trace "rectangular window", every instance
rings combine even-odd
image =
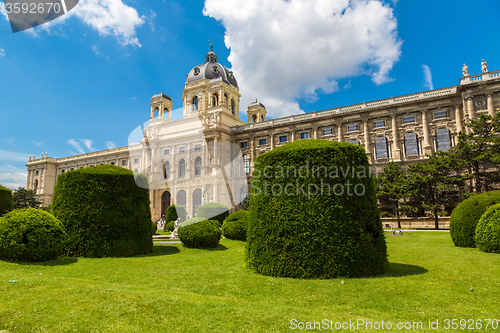
[[[195,150],[201,150],[202,149],[202,145],[201,144],[197,144],[196,146],[195,144]]]
[[[347,141],[350,143],[356,145],[360,145],[360,141],[358,140],[350,140],[352,141]]]
[[[348,128],[348,132],[350,132],[357,131],[358,129],[358,125],[356,124],[354,125],[348,125],[347,130]]]
[[[241,142],[240,145],[241,148],[247,148],[248,146],[248,142]]]
[[[448,151],[451,147],[451,139],[449,129],[445,128],[441,128],[436,130],[436,147],[438,152],[444,151]]]
[[[310,132],[305,132],[307,133],[301,133],[301,139],[308,139],[310,138],[309,133]]]
[[[279,142],[281,143],[289,141],[287,139],[287,136],[280,136],[279,138]]]
[[[36,170],[35,172],[35,176],[38,176],[39,174],[39,170]]]
[[[327,136],[325,135],[332,135],[333,132],[331,128],[327,128],[329,129],[324,129],[323,134],[323,135]]]
[[[122,162],[122,166],[126,166],[127,164],[127,160],[123,160]]]
[[[409,116],[404,116],[403,119],[403,124],[411,123],[415,122],[415,116],[413,115]]]
[[[259,145],[266,145],[267,143],[267,139],[260,139],[259,141]]]
[[[418,156],[419,154],[418,138],[416,134],[417,133],[406,133],[404,142],[405,144],[405,150],[406,156]]]
[[[170,153],[169,149],[165,149],[164,151],[164,155],[169,155],[169,151]]]
[[[111,162],[111,165],[115,165],[115,162]]]
[[[386,159],[389,157],[388,152],[388,145],[387,138],[385,137],[376,137],[375,142],[376,158],[379,159]]]
[[[447,111],[438,111],[434,113],[434,119],[439,119],[446,118],[447,116]]]
[[[139,159],[137,158],[134,159],[134,164],[138,164],[139,163]]]
[[[385,120],[381,120],[379,121],[375,121],[374,126],[375,124],[375,128],[378,128],[385,127]]]
[[[184,153],[186,148],[184,147],[180,147],[179,149],[179,153]]]

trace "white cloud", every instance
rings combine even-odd
[[[131,45],[137,47],[142,47],[136,35],[136,29],[142,25],[145,21],[144,17],[140,17],[136,9],[126,5],[120,0],[81,0],[71,13],[81,19],[88,25],[99,32],[100,35],[105,36],[111,35],[116,37],[122,45]]]
[[[296,99],[303,97],[313,101],[318,92],[331,93],[338,90],[338,80],[364,74],[370,76],[375,84],[380,84],[390,81],[389,72],[400,56],[402,43],[397,37],[397,21],[390,6],[378,0],[295,0],[291,1],[275,0],[205,0],[204,15],[220,20],[226,29],[225,44],[231,51],[228,59],[231,63],[239,83],[242,94],[242,106],[245,106],[257,97],[265,105],[270,116],[284,116],[288,114],[301,112]]]
[[[83,139],[81,140],[80,140],[87,149],[91,151],[95,149],[92,148],[92,145],[93,141],[88,139]]]
[[[4,57],[5,55],[5,50],[2,48],[0,48],[0,57]]]
[[[105,144],[107,149],[111,149],[116,148],[116,144],[115,143],[110,141],[106,141]]]
[[[64,22],[71,17],[75,16],[96,31],[102,36],[114,36],[121,45],[130,45],[136,47],[142,47],[136,35],[136,29],[145,23],[145,18],[139,15],[136,9],[125,4],[120,0],[80,0],[77,6],[66,14],[48,23],[42,25],[38,28],[53,34],[52,27]],[[8,20],[4,5],[0,5],[0,13]],[[37,30],[29,29],[25,31],[37,37]]]
[[[434,88],[432,80],[432,76],[430,68],[427,65],[423,64],[422,66],[424,74],[424,87],[430,90],[433,90]]]
[[[14,166],[10,164],[0,164],[0,184],[7,187],[12,189],[16,189],[20,187],[25,187],[27,180],[27,172],[25,168],[19,168]]]
[[[20,153],[8,151],[0,150],[0,160],[5,160],[21,162],[27,162],[29,154]]]
[[[77,150],[79,154],[84,154],[85,152],[85,151],[81,146],[79,142],[78,142],[74,139],[71,139],[67,140],[67,143],[70,144],[73,148]]]
[[[44,142],[37,142],[33,140],[32,139],[32,143],[38,147],[42,146]]]
[[[96,56],[98,57],[100,56],[106,59],[107,60],[109,60],[109,57],[102,54],[99,50],[97,46],[97,44],[95,44],[91,46],[91,49]]]
[[[4,3],[2,2],[0,5],[0,14],[2,14],[7,21],[8,19],[8,17]]]

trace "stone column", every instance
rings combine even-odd
[[[338,131],[338,142],[342,142],[343,140],[343,134],[342,129],[343,125],[344,124],[340,123],[337,125]]]
[[[295,140],[295,129],[292,129],[291,132],[291,142],[294,142]]]
[[[318,128],[316,127],[314,127],[313,130],[313,138],[316,139],[317,139],[317,132]]]
[[[275,146],[274,139],[275,136],[273,132],[271,132],[270,135],[270,143],[271,149],[274,149]]]
[[[219,151],[218,144],[219,146],[219,141],[217,137],[214,137],[214,150],[213,154],[214,160],[214,165],[220,165],[219,160]]]
[[[495,112],[494,111],[493,100],[493,96],[491,93],[487,95],[487,100],[488,114],[492,116],[493,117]]]
[[[401,161],[401,151],[399,147],[399,142],[397,124],[397,119],[396,115],[392,115],[392,125],[393,145],[393,160],[396,161]]]
[[[460,110],[460,106],[458,105],[456,106],[455,107],[455,114],[457,130],[457,133],[463,132],[463,123],[462,116]]]
[[[373,163],[372,159],[371,146],[371,140],[368,125],[368,121],[364,121],[364,132],[365,148],[369,163]]]
[[[254,136],[251,136],[250,139],[250,166],[249,174],[251,174],[252,173],[253,165],[255,158],[255,140]]]
[[[468,97],[467,99],[467,103],[469,115],[469,120],[477,120],[477,117],[476,112],[474,108],[473,102],[473,98],[472,97]]]
[[[422,121],[424,137],[423,151],[424,155],[427,154],[432,154],[432,148],[430,143],[430,139],[429,126],[427,118],[427,110],[423,110],[425,111],[422,111]]]

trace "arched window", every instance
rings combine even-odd
[[[166,191],[162,194],[161,201],[161,214],[163,218],[166,215],[166,211],[169,206],[170,206],[171,200],[171,196],[170,192]]]
[[[445,151],[443,152],[448,151],[451,147],[451,139],[450,132],[448,128],[440,128],[436,130],[436,149],[438,152]]]
[[[255,123],[257,122],[257,115],[253,115],[252,118],[252,122]]]
[[[405,133],[405,138],[404,142],[405,146],[405,152],[406,156],[417,156],[419,155],[419,151],[418,138],[416,134],[417,133]]]
[[[164,166],[164,179],[169,179],[170,177],[170,163],[167,161]]]
[[[214,95],[213,93],[212,100],[212,106],[214,107],[218,105],[218,95],[216,92]]]
[[[225,107],[229,107],[229,102],[228,95],[226,94],[224,94],[224,102],[223,100]]]
[[[262,123],[263,121],[264,123],[264,117],[262,116],[260,118]]]
[[[38,179],[36,179],[34,183],[34,189],[35,193],[37,193],[38,187]]]
[[[185,207],[186,205],[186,192],[184,190],[180,190],[177,194],[176,198],[176,202],[174,203],[181,205]]]
[[[194,112],[198,111],[199,104],[198,99],[197,95],[196,97],[195,95],[194,98],[192,100],[192,112]]]
[[[200,189],[196,189],[193,193],[193,205],[192,216],[194,216],[195,215],[198,208],[199,207],[201,206],[202,202],[202,190]]]
[[[243,154],[244,165],[244,169],[246,174],[249,174],[250,172],[250,161],[249,156],[245,154],[244,156]]]
[[[202,160],[199,156],[195,161],[195,176],[200,176],[201,174]]]
[[[235,115],[236,109],[236,107],[234,99],[232,99],[231,102],[231,106],[232,114]]]
[[[152,119],[158,119],[159,117],[159,110],[157,107],[154,111],[154,118]]]
[[[389,158],[387,137],[376,137],[375,142],[376,159],[385,159]]]
[[[248,190],[247,186],[243,186],[240,191],[240,203],[243,203],[248,196]]]
[[[182,159],[179,164],[179,178],[184,178],[185,176],[185,161],[186,160]]]

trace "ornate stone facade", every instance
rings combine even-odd
[[[276,147],[293,141],[312,138],[349,142],[364,146],[375,172],[381,172],[388,162],[395,161],[404,167],[436,151],[447,150],[456,143],[458,133],[465,130],[465,123],[470,119],[477,119],[478,113],[496,114],[500,105],[500,71],[486,72],[472,76],[464,69],[460,84],[451,87],[309,113],[270,120],[266,120],[266,108],[256,100],[248,106],[248,125],[239,120],[240,95],[238,85],[233,73],[217,63],[217,56],[210,50],[204,63],[192,69],[187,76],[183,97],[183,120],[171,121],[172,99],[163,93],[152,96],[149,124],[144,129],[139,127],[130,135],[129,146],[56,159],[44,155],[40,158],[31,157],[27,164],[28,170],[27,188],[35,190],[46,205],[50,204],[58,174],[80,168],[108,163],[124,167],[148,176],[153,219],[160,219],[170,204],[177,203],[185,205],[190,216],[194,216],[197,207],[205,202],[216,201],[235,208],[248,193],[247,181],[250,177],[255,157]]]

